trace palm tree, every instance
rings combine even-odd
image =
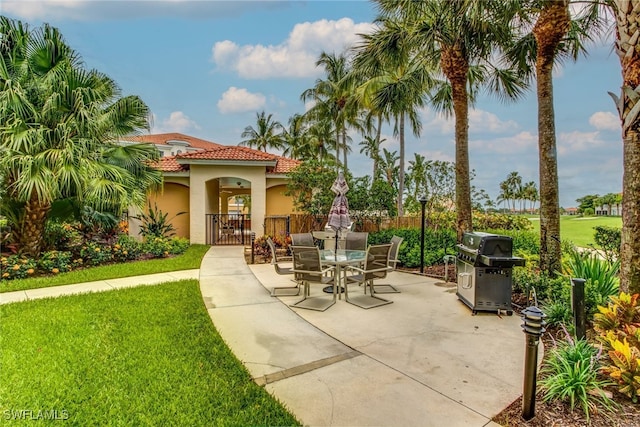
[[[638,39],[635,35],[640,24],[640,14],[637,8],[637,2],[628,2],[616,0],[607,0],[616,20],[616,36],[615,49],[621,64],[623,80],[621,93],[620,97],[610,93],[614,99],[622,124],[623,148],[623,162],[622,229],[620,258],[621,262],[620,271],[621,289],[633,293],[640,293],[640,223],[640,178],[637,173],[640,169],[640,102],[640,52],[638,48]]]
[[[377,20],[378,28],[374,33],[362,36],[364,42],[355,48],[354,70],[361,75],[368,76],[368,79],[357,88],[356,92],[361,103],[375,112],[394,119],[394,136],[398,136],[400,146],[399,163],[398,215],[403,216],[404,179],[405,171],[405,122],[408,118],[412,131],[417,138],[420,134],[422,125],[417,110],[424,106],[426,97],[434,84],[428,64],[415,53],[417,49],[410,43],[409,34],[401,22],[382,17]]]
[[[238,144],[243,146],[254,147],[259,150],[266,152],[268,148],[279,149],[284,148],[284,139],[283,132],[284,128],[280,122],[273,120],[273,115],[263,112],[256,113],[256,129],[252,126],[246,126],[240,137],[247,138]]]
[[[495,67],[490,61],[496,50],[513,39],[510,23],[511,17],[510,2],[466,0],[451,1],[447,0],[414,1],[406,0],[375,0],[382,14],[389,17],[397,17],[413,36],[413,45],[420,49],[420,55],[434,67],[439,67],[450,85],[435,93],[432,100],[439,109],[447,113],[453,112],[455,119],[456,163],[456,195],[457,233],[460,240],[463,233],[472,229],[471,191],[468,146],[468,103],[473,102],[475,90],[484,83],[490,90],[507,98],[514,98],[522,94],[522,85],[513,72]]]
[[[148,127],[149,109],[139,98],[134,96],[120,97],[120,90],[116,83],[96,70],[85,70],[79,55],[67,45],[58,30],[46,24],[34,30],[17,21],[0,16],[0,111],[0,153],[0,172],[6,191],[2,206],[14,224],[14,237],[24,252],[36,257],[41,249],[45,223],[53,202],[62,199],[73,199],[78,206],[86,206],[119,214],[131,204],[143,206],[147,192],[158,187],[162,181],[161,174],[148,162],[157,158],[157,150],[151,146],[115,147],[115,141],[120,137]]]
[[[364,135],[363,140],[359,144],[362,148],[360,149],[360,153],[365,155],[372,159],[373,164],[372,175],[372,179],[375,180],[379,171],[378,164],[380,155],[379,152],[379,142],[378,138],[370,135]],[[386,140],[384,138],[381,142]]]
[[[326,80],[320,79],[316,80],[314,87],[304,91],[301,96],[302,101],[312,101],[316,103],[304,114],[312,121],[319,121],[329,117],[333,122],[335,134],[336,159],[340,168],[340,149],[343,149],[342,169],[347,172],[347,152],[344,148],[347,144],[346,125],[352,110],[346,107],[349,103],[350,91],[344,81],[350,69],[345,55],[326,54],[324,51],[316,62],[316,66],[322,66],[326,73]]]
[[[379,163],[382,175],[390,186],[395,189],[398,189],[397,183],[399,172],[399,168],[397,164],[399,157],[396,151],[391,152],[383,148],[383,154],[380,159]]]
[[[535,70],[538,110],[539,179],[540,185],[540,269],[553,277],[561,269],[560,218],[555,119],[553,96],[553,78],[552,74],[554,65],[561,60],[569,58],[576,60],[579,54],[584,51],[583,42],[590,39],[590,32],[595,32],[601,27],[601,21],[598,16],[598,3],[594,2],[583,10],[583,14],[572,20],[569,6],[572,0],[520,0],[521,16],[526,28],[529,21],[536,21],[530,32],[518,40],[506,54],[528,77]]]
[[[302,159],[312,156],[312,151],[309,142],[309,138],[304,118],[301,114],[295,114],[289,118],[288,124],[288,128],[283,128],[282,136],[283,142],[283,155],[296,159]]]
[[[535,208],[535,204],[539,199],[539,195],[536,183],[533,180],[524,184],[523,189],[524,199],[531,202],[530,208],[530,212],[533,213]]]

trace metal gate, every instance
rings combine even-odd
[[[251,227],[249,214],[206,214],[206,244],[211,245],[243,245],[250,242]]]

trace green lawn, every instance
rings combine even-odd
[[[185,253],[174,257],[107,265],[82,269],[50,276],[11,280],[0,280],[0,293],[14,291],[94,281],[174,271],[200,268],[201,260],[211,246],[205,245],[191,245]]]
[[[27,418],[20,421],[7,421],[12,425],[33,425],[32,417],[43,416],[66,418],[69,425],[134,426],[273,426],[300,425],[299,421],[268,393],[252,381],[248,372],[227,347],[212,324],[204,306],[197,280],[184,280],[176,282],[91,294],[78,295],[0,305],[0,410],[3,420],[10,418]]]
[[[561,239],[571,241],[575,245],[581,247],[587,247],[594,244],[594,227],[599,226],[605,226],[619,228],[623,227],[621,217],[607,217],[603,216],[583,217],[563,215],[560,223]],[[534,230],[539,233],[539,217],[529,217],[534,225]]]

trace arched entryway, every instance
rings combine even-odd
[[[251,228],[251,181],[238,177],[220,177],[207,183],[211,212],[205,214],[205,230],[206,244],[215,245],[244,245],[250,242]]]

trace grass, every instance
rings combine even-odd
[[[33,424],[32,418],[40,415],[66,418],[70,425],[135,426],[241,426],[301,425],[299,421],[265,390],[252,381],[248,372],[227,347],[212,324],[204,306],[196,279],[92,294],[78,295],[0,305],[0,411],[5,419],[27,418],[10,425]]]
[[[618,228],[622,228],[622,221],[621,217],[607,217],[603,216],[585,217],[562,215],[560,221],[561,239],[571,241],[575,245],[581,247],[588,247],[594,244],[594,227],[599,226],[605,226]],[[530,217],[534,226],[534,230],[539,233],[539,217]]]
[[[107,265],[77,270],[52,276],[44,276],[32,278],[0,281],[0,293],[14,291],[64,285],[133,276],[200,268],[201,260],[211,246],[205,245],[191,245],[185,253],[174,257]]]

